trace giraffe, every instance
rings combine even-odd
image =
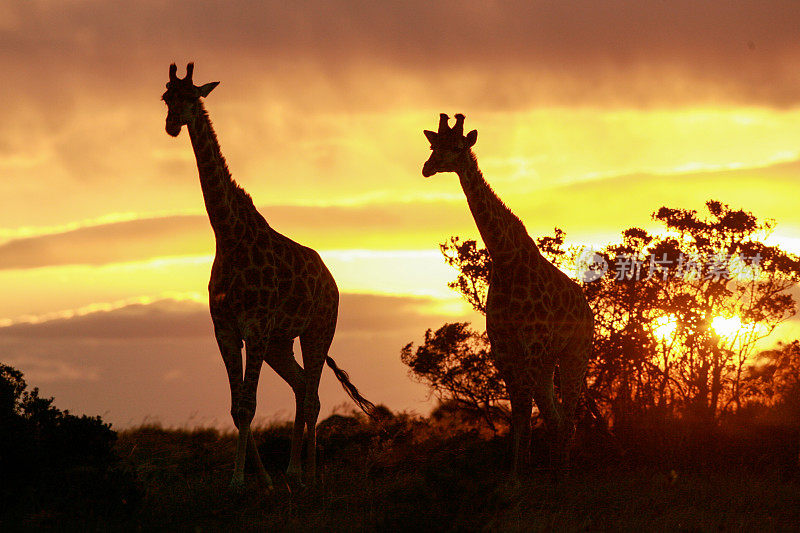
[[[580,287],[543,257],[522,223],[500,199],[484,179],[471,148],[477,140],[477,130],[463,134],[464,114],[456,114],[456,124],[450,129],[447,114],[440,114],[438,132],[424,130],[433,152],[422,168],[423,177],[429,177],[439,172],[456,172],[476,224],[492,260],[492,267],[486,305],[486,327],[491,347],[490,356],[506,385],[511,402],[512,422],[513,470],[515,477],[529,467],[532,405],[533,399],[545,422],[549,437],[552,460],[557,471],[567,465],[569,444],[575,429],[573,420],[582,387],[593,336],[593,315]],[[554,375],[556,364],[559,369],[562,402],[558,402],[554,393]]]
[[[292,482],[302,482],[301,451],[304,428],[307,438],[305,483],[314,484],[316,464],[316,424],[320,408],[318,389],[323,365],[327,363],[348,394],[368,415],[374,406],[364,398],[328,354],[337,322],[339,294],[334,279],[316,251],[295,242],[274,230],[256,209],[250,196],[232,179],[207,113],[200,98],[205,98],[220,82],[195,86],[192,80],[194,63],[188,63],[184,79],[177,78],[174,62],[169,69],[169,81],[162,99],[167,104],[166,133],[177,138],[183,126],[187,127],[197,164],[203,197],[216,242],[216,250],[209,283],[209,305],[216,339],[228,376],[231,395],[231,415],[238,432],[235,464],[230,489],[241,490],[244,484],[245,455],[249,454],[255,464],[259,481],[267,491],[273,491],[273,484],[260,459],[250,427],[256,408],[256,392],[261,366],[264,361],[293,388],[296,410],[287,475]],[[293,343],[298,336],[300,340],[303,364],[302,368],[294,358]],[[244,371],[242,361],[242,345],[245,349]]]

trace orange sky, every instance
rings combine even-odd
[[[227,379],[215,346],[204,298],[213,246],[188,136],[171,139],[164,131],[165,106],[160,101],[170,62],[195,61],[196,82],[222,81],[206,103],[231,171],[275,229],[320,251],[344,294],[333,354],[370,399],[397,409],[428,410],[425,389],[409,380],[399,357],[400,347],[448,320],[476,318],[444,284],[453,277],[436,249],[450,235],[478,235],[454,174],[423,179],[420,170],[429,150],[421,130],[435,128],[439,112],[463,112],[479,134],[475,149],[486,178],[535,236],[563,227],[570,242],[604,245],[632,225],[653,227],[649,215],[661,206],[699,208],[712,197],[778,222],[774,240],[800,253],[800,42],[800,5],[795,2],[642,1],[374,3],[313,1],[290,7],[285,2],[165,3],[152,2],[13,2],[0,5],[0,57],[4,119],[0,124],[0,289],[0,360],[23,369],[29,382],[56,397],[59,407],[103,416],[121,427],[140,422],[147,416],[172,424],[228,423]],[[287,416],[293,404],[289,388],[265,368],[259,393],[259,416]],[[347,400],[327,373],[322,382],[323,414]]]

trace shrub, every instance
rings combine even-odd
[[[0,478],[3,482],[0,486],[0,516],[23,520],[33,513],[54,518],[60,513],[89,516],[101,510],[116,511],[129,506],[136,498],[137,491],[131,476],[121,467],[113,451],[116,434],[100,417],[76,416],[56,408],[53,404],[54,399],[40,397],[38,388],[28,391],[22,372],[8,365],[0,364]]]

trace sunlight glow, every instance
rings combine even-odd
[[[653,322],[653,332],[656,337],[662,340],[668,339],[673,336],[677,328],[677,322],[673,316],[663,316],[656,318]]]
[[[213,255],[188,255],[184,256],[167,256],[139,261],[101,265],[62,265],[20,270],[0,270],[0,285],[6,296],[0,303],[0,327],[22,322],[37,322],[70,317],[133,303],[145,303],[141,298],[207,301],[207,286]],[[442,306],[425,311],[443,315],[451,313],[462,315],[470,310],[446,284],[457,276],[453,269],[446,265],[439,250],[342,250],[320,250],[320,254],[336,280],[340,293],[373,294],[396,296],[429,297],[442,302]]]
[[[430,304],[426,305],[423,309],[425,313],[445,317],[463,316],[471,313],[475,313],[475,318],[476,322],[480,321],[478,313],[473,310],[471,306],[461,298],[447,300],[437,299],[431,300]]]
[[[717,316],[712,320],[711,325],[712,329],[719,335],[725,337],[734,337],[745,328],[741,320],[738,316],[727,317]]]
[[[517,182],[537,188],[605,178],[642,174],[670,176],[691,173],[717,172],[762,167],[796,161],[799,155],[796,147],[786,142],[798,136],[791,123],[799,115],[797,110],[788,112],[756,107],[726,108],[693,107],[684,109],[612,110],[549,108],[514,114],[495,113],[481,117],[483,125],[481,150],[494,155],[481,159],[484,172],[493,177],[493,185],[510,187],[510,183]],[[630,146],[636,146],[636,156],[631,156]],[[591,152],[593,146],[602,148],[603,152]],[[572,153],[577,145],[582,148],[579,154]]]

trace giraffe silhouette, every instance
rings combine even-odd
[[[228,375],[231,393],[231,415],[238,432],[237,450],[231,489],[243,487],[245,456],[248,452],[255,463],[259,480],[267,490],[273,490],[272,480],[262,465],[250,428],[256,408],[256,393],[261,366],[264,361],[292,387],[296,400],[296,412],[287,474],[292,481],[301,481],[301,449],[304,426],[307,438],[305,482],[314,483],[316,464],[316,424],[320,408],[318,389],[323,366],[327,362],[350,397],[368,414],[374,407],[351,383],[348,376],[328,355],[337,322],[339,294],[335,281],[316,251],[295,242],[272,229],[255,207],[251,198],[231,177],[209,118],[200,99],[206,97],[220,82],[195,86],[192,80],[193,63],[189,63],[184,79],[176,77],[176,64],[170,65],[167,89],[162,98],[167,105],[166,132],[175,138],[186,125],[197,162],[203,197],[216,242],[216,251],[209,284],[209,305],[216,338]],[[303,364],[302,368],[293,357],[293,342],[298,336],[300,340]],[[244,374],[242,360],[242,344],[245,348]]]
[[[573,419],[582,387],[593,336],[593,318],[591,310],[579,286],[543,257],[522,223],[498,197],[484,179],[471,148],[478,138],[476,129],[463,135],[464,115],[457,113],[455,125],[450,129],[447,114],[440,114],[438,132],[424,130],[433,152],[422,168],[422,176],[429,177],[439,172],[455,172],[458,176],[474,219],[492,260],[492,267],[486,303],[486,327],[491,347],[490,356],[507,388],[512,406],[513,468],[515,475],[529,468],[532,403],[534,399],[548,429],[551,457],[558,470],[567,465],[569,444],[575,428]],[[554,392],[555,365],[559,367],[561,402],[557,401]]]

